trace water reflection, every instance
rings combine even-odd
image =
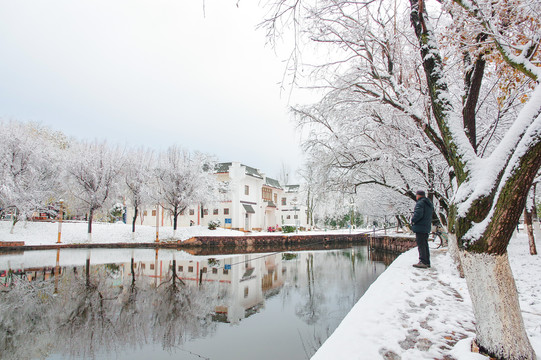
[[[248,358],[256,355],[261,359],[279,356],[295,359],[310,356],[329,335],[370,284],[386,268],[383,263],[368,259],[374,254],[361,247],[352,249],[308,252],[240,255],[203,258],[172,250],[78,250],[33,252],[30,256],[0,256],[1,289],[0,294],[0,346],[2,359],[62,358],[125,358],[135,350],[157,359],[174,357],[174,353],[190,354],[205,358]],[[257,321],[244,322],[255,315],[259,314]],[[274,349],[279,342],[282,349]],[[164,351],[156,352],[156,345]],[[242,356],[235,352],[242,349]]]

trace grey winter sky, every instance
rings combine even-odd
[[[218,155],[221,161],[240,161],[259,168],[271,176],[277,176],[282,160],[296,168],[301,162],[298,139],[286,105],[295,103],[295,96],[288,100],[289,90],[281,93],[279,83],[283,77],[285,52],[277,56],[274,50],[265,44],[265,32],[254,29],[266,12],[254,1],[240,1],[237,8],[235,0],[73,0],[23,1],[0,0],[0,118],[27,121],[34,121],[79,139],[106,139],[110,142],[161,149],[173,144]]]

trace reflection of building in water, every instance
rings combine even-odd
[[[25,272],[26,278],[30,281],[42,280],[44,281],[54,277],[55,275],[55,268],[53,267],[45,267],[43,268],[28,268],[24,269],[24,274]],[[62,273],[62,268],[58,268],[59,275],[63,274]]]
[[[219,295],[218,304],[215,309],[216,314],[213,318],[217,321],[235,323],[257,312],[264,304],[264,299],[283,285],[283,277],[281,255],[275,255],[265,256],[248,254],[240,256],[217,260],[212,258],[201,260],[175,260],[176,276],[189,286],[213,283],[220,284],[223,288]],[[143,276],[153,279],[158,283],[169,281],[173,275],[173,260],[166,261],[160,259],[156,261],[134,262],[134,272],[136,276]],[[131,271],[124,271],[124,278],[132,276]],[[123,264],[126,270],[130,270],[130,264]]]

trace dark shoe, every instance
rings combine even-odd
[[[419,264],[414,264],[413,267],[420,268],[430,268],[430,265],[425,264],[421,262],[417,263]]]

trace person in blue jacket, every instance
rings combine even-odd
[[[420,190],[416,194],[417,201],[414,210],[413,216],[411,220],[412,226],[412,231],[416,234],[416,238],[419,254],[419,263],[412,265],[417,268],[430,268],[430,254],[428,244],[428,237],[431,230],[433,211],[434,208],[432,202],[426,196],[424,191]]]

